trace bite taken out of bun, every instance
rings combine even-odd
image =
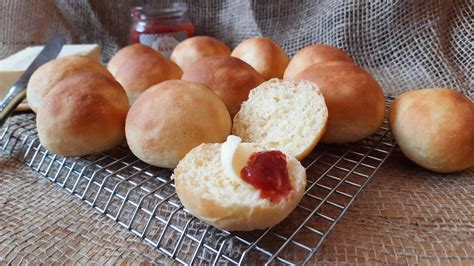
[[[232,231],[248,231],[267,228],[276,225],[289,215],[303,197],[306,183],[306,173],[304,168],[296,158],[286,156],[286,167],[291,188],[286,196],[282,197],[276,202],[262,197],[261,191],[238,176],[227,175],[220,155],[223,144],[213,144],[202,144],[189,152],[180,162],[174,171],[173,177],[175,181],[177,195],[185,207],[194,215],[200,219],[220,229]],[[237,148],[250,149],[256,151],[264,151],[265,149],[257,144],[241,143]]]

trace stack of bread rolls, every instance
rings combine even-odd
[[[186,40],[179,44],[168,59],[149,47],[139,44],[127,46],[114,55],[106,68],[99,63],[87,58],[78,56],[54,60],[39,68],[33,75],[28,86],[28,102],[37,115],[38,132],[41,143],[52,152],[66,156],[81,156],[105,151],[126,142],[133,153],[140,159],[155,166],[173,168],[177,194],[186,208],[199,218],[219,228],[229,230],[250,230],[267,228],[283,220],[295,207],[302,198],[306,182],[306,173],[299,161],[309,154],[320,141],[327,143],[343,143],[359,141],[373,134],[384,121],[385,99],[380,85],[367,71],[353,63],[351,58],[340,49],[327,45],[316,44],[303,48],[290,60],[285,51],[275,42],[268,38],[258,37],[243,41],[233,51],[223,42],[207,36],[198,36]],[[440,172],[448,172],[466,169],[474,165],[474,106],[469,99],[450,89],[426,89],[403,94],[393,103],[390,115],[390,124],[393,134],[406,156],[425,168]]]

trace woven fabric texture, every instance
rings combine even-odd
[[[435,1],[346,1],[342,0],[296,1],[252,1],[248,0],[234,1],[211,0],[207,1],[188,1],[190,18],[195,25],[198,34],[215,36],[234,48],[242,40],[255,36],[268,36],[280,43],[290,55],[308,44],[325,43],[337,46],[348,52],[356,63],[368,69],[379,81],[387,94],[396,95],[406,90],[425,87],[452,87],[473,98],[474,48],[472,38],[474,30],[473,16],[474,6],[471,0]],[[103,1],[93,0],[71,1],[4,0],[0,4],[0,58],[29,45],[42,43],[55,32],[64,32],[72,43],[90,43],[97,42],[102,44],[105,62],[121,47],[127,45],[130,21],[129,7],[138,4],[157,4],[171,1]]]
[[[397,151],[389,159],[359,196],[356,202],[331,233],[325,243],[311,261],[318,264],[337,263],[342,264],[367,263],[398,264],[473,265],[474,258],[474,169],[463,174],[437,175],[423,170],[407,160]],[[170,259],[110,219],[100,215],[93,209],[68,193],[45,179],[38,178],[37,174],[22,164],[13,161],[7,155],[0,153],[0,263],[31,263],[35,262],[69,264],[110,264],[171,263]]]
[[[147,244],[112,220],[101,215],[78,199],[72,196],[43,178],[38,178],[37,173],[20,163],[13,160],[5,154],[0,152],[0,265],[7,264],[11,265],[43,263],[47,265],[56,264],[78,265],[93,264],[99,265],[110,264],[130,264],[151,263],[166,264],[173,261],[153,247]]]

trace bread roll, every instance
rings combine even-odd
[[[89,72],[93,72],[100,73],[108,77],[112,78],[112,76],[107,69],[98,62],[86,56],[70,56],[49,61],[49,62],[39,67],[32,75],[28,83],[27,90],[27,99],[29,105],[34,112],[38,112],[38,109],[43,99],[51,90],[54,86],[66,77],[80,73]]]
[[[315,44],[306,47],[300,50],[293,56],[286,69],[284,73],[284,78],[288,80],[292,80],[297,74],[306,68],[314,64],[318,63],[334,61],[341,61],[348,62],[352,63],[352,59],[345,53],[341,50],[335,47],[329,45],[319,44]]]
[[[251,92],[248,100],[243,103],[241,109],[234,118],[233,122],[233,134],[241,137],[243,141],[258,143],[270,149],[275,149],[280,150],[289,155],[301,160],[310,153],[324,134],[328,117],[328,112],[322,95],[316,87],[312,83],[303,81],[298,83],[273,79],[263,83]]]
[[[39,138],[42,145],[50,151],[56,154],[66,156],[80,156],[102,152],[121,144],[125,139],[124,129],[128,106],[127,97],[122,87],[114,80],[98,73],[82,73],[65,78],[59,82],[44,99],[38,111],[36,120]]]
[[[223,142],[231,130],[231,119],[225,106],[211,90],[202,84],[179,80],[169,80],[153,86],[142,94],[131,108],[126,121],[126,135],[128,144],[132,152],[140,159],[155,166],[171,168],[176,166],[179,160],[190,150],[201,143],[210,142]]]
[[[291,211],[295,208],[303,196],[306,183],[306,175],[304,167],[294,158],[287,157],[287,168],[292,189],[287,197],[275,203],[260,197],[260,191],[240,178],[231,178],[225,174],[219,154],[222,144],[203,144],[191,150],[179,163],[172,177],[175,181],[177,195],[185,207],[194,215],[200,219],[220,229],[234,231],[248,231],[267,228],[277,224],[287,217]],[[245,143],[239,145],[265,150],[255,144]]]
[[[225,104],[232,117],[237,113],[240,108],[241,103],[247,99],[250,91],[264,81],[263,77],[249,65],[241,60],[230,56],[215,56],[204,58],[194,63],[184,71],[182,79],[201,83],[213,90]]]
[[[184,72],[192,64],[200,59],[205,57],[222,55],[223,56],[230,56],[230,50],[228,46],[224,43],[214,38],[206,36],[194,36],[196,37],[189,38],[183,41],[176,46],[171,55],[170,59],[183,69]]]
[[[139,53],[130,57],[120,65],[116,72],[115,77],[118,82],[123,86],[128,96],[130,105],[134,103],[137,97],[147,89],[154,85],[166,80],[178,79],[182,76],[182,71],[176,64],[160,55],[159,51],[154,53]]]
[[[324,97],[329,113],[327,128],[325,133],[321,141],[325,143],[339,143],[354,142],[365,138],[376,132],[383,122],[385,110],[385,101],[382,89],[374,78],[365,70],[351,63],[343,62],[329,62],[323,63],[315,64],[307,68],[296,76],[294,80],[307,80],[313,82],[320,90]]]
[[[158,57],[165,58],[161,54],[152,48],[148,46],[141,44],[132,44],[121,49],[111,58],[106,68],[115,76],[118,70],[122,63],[128,61],[138,55],[149,54],[154,55]]]
[[[423,167],[436,172],[445,173],[460,171],[474,166],[474,103],[460,93],[448,88],[437,88],[435,89],[423,89],[406,92],[399,96],[392,104],[389,116],[390,128],[402,152],[411,160]]]
[[[258,72],[262,75],[265,80],[268,80],[272,78],[283,78],[283,74],[289,61],[288,55],[286,53],[279,45],[269,38],[259,37],[249,39],[242,42],[232,51],[231,56],[238,58],[249,64]]]

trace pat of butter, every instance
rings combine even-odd
[[[251,155],[255,150],[247,146],[240,145],[241,141],[239,137],[233,135],[227,137],[227,141],[223,143],[221,147],[221,160],[224,172],[225,175],[232,178],[240,179],[240,174],[241,170],[245,167]]]
[[[41,46],[36,46],[34,47],[29,47],[16,53],[7,58],[0,60],[0,99],[4,98],[7,92],[13,84],[23,73],[36,57],[43,47]],[[76,55],[84,55],[100,62],[101,58],[101,50],[99,45],[95,44],[81,44],[79,45],[64,45],[58,56],[58,58]]]

